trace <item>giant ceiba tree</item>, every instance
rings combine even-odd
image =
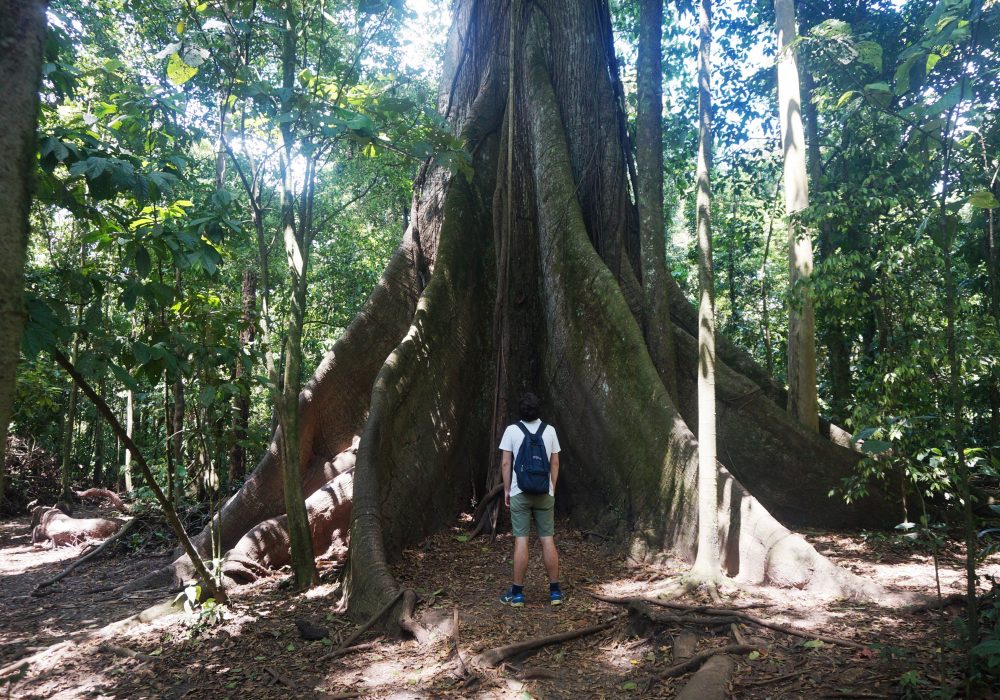
[[[697,543],[696,369],[698,353],[696,311],[673,284],[671,315],[676,344],[677,399],[667,395],[639,325],[644,314],[635,190],[607,0],[463,0],[457,3],[438,104],[472,156],[471,177],[427,162],[417,177],[409,229],[363,311],[321,364],[301,394],[300,463],[318,553],[351,526],[345,585],[350,607],[359,616],[376,610],[399,592],[388,562],[406,546],[449,523],[496,482],[491,455],[518,394],[529,387],[543,396],[545,416],[560,429],[565,465],[558,501],[571,517],[620,536],[634,557],[653,561],[664,552],[693,560]],[[719,537],[722,567],[738,579],[859,594],[865,585],[826,561],[786,526],[869,526],[891,522],[891,506],[879,492],[849,504],[827,496],[832,485],[850,472],[858,458],[834,426],[808,432],[783,411],[787,395],[743,352],[720,336],[717,349]],[[225,504],[215,522],[224,549],[235,548],[228,570],[235,579],[287,557],[287,538],[281,534],[282,484],[278,434],[243,488]],[[179,580],[189,572],[183,559],[169,570]],[[206,529],[196,544],[208,550],[211,533]]]

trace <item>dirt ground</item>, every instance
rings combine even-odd
[[[290,595],[281,574],[238,591],[221,624],[183,613],[109,634],[104,627],[165,599],[164,591],[146,591],[123,597],[112,589],[165,563],[166,558],[105,557],[83,566],[39,597],[30,595],[37,583],[56,574],[81,553],[79,548],[50,549],[31,546],[26,517],[0,523],[0,670],[0,698],[211,698],[241,700],[284,698],[571,698],[674,697],[691,675],[666,678],[678,625],[638,625],[621,606],[596,601],[588,592],[620,597],[649,595],[673,572],[629,566],[600,539],[562,524],[558,532],[566,603],[551,608],[537,546],[534,542],[523,609],[503,607],[497,597],[509,582],[511,539],[469,541],[458,526],[405,553],[395,570],[400,583],[420,593],[422,609],[450,621],[458,614],[458,631],[427,645],[385,638],[377,625],[359,640],[360,649],[331,659],[328,655],[357,628],[337,609],[336,571],[327,571],[324,585],[304,595]],[[728,592],[724,606],[758,606],[743,612],[800,630],[805,636],[791,635],[749,623],[698,628],[698,650],[742,641],[761,650],[741,656],[728,692],[734,698],[870,698],[921,697],[952,681],[955,612],[910,614],[891,607],[814,598],[804,592],[742,586]],[[805,533],[818,549],[840,564],[895,591],[934,593],[933,559],[893,539],[826,533]],[[522,640],[608,622],[610,629],[514,658],[495,670],[475,667],[473,657],[484,650]],[[961,549],[951,545],[939,563],[943,593],[962,592]],[[305,642],[295,621],[328,630],[331,638]],[[815,640],[811,635],[837,637],[864,645],[861,649]],[[980,571],[1000,577],[1000,563],[991,560]],[[684,603],[708,603],[689,596]]]

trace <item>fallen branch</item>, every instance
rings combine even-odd
[[[474,659],[474,664],[482,666],[495,667],[501,664],[504,660],[524,652],[590,635],[608,629],[614,625],[616,621],[612,620],[601,624],[548,636],[536,638],[500,647],[493,648],[479,654]]]
[[[707,606],[693,606],[643,597],[633,598],[617,598],[583,590],[587,595],[601,601],[619,605],[629,605],[637,603],[644,603],[681,610],[723,617],[727,616],[734,617],[743,622],[753,624],[791,635],[855,649],[861,649],[868,648],[864,644],[833,636],[817,634],[806,630],[801,630],[792,626],[767,621],[741,611],[755,607],[765,607],[760,605],[752,605],[730,608],[715,608]]]
[[[369,642],[355,645],[341,649],[335,650],[326,654],[318,659],[319,662],[323,662],[329,660],[353,653],[372,649],[379,646],[380,642],[378,641]]]
[[[331,658],[350,646],[367,631],[384,615],[389,611],[404,594],[404,590],[401,590],[364,624],[337,647],[337,649],[321,658],[320,661],[327,658]]]
[[[66,577],[82,564],[95,559],[129,531],[137,521],[132,519],[127,521],[123,527],[115,534],[103,542],[100,546],[81,557],[76,560],[59,574],[38,584],[31,592],[31,596],[39,596],[41,591],[45,588],[54,584]]]
[[[659,674],[659,678],[669,678],[683,675],[697,668],[707,660],[719,654],[741,654],[748,653],[752,651],[763,651],[762,647],[751,645],[737,645],[739,644],[710,649],[695,655],[684,661],[668,668]]]
[[[290,689],[294,689],[294,684],[287,679],[275,670],[269,667],[265,666],[264,669],[267,674],[271,676],[274,681],[279,683]]]
[[[810,669],[802,669],[788,673],[764,679],[746,681],[742,684],[749,686],[761,686],[779,682],[797,677],[807,672]]]
[[[98,651],[105,652],[125,658],[132,658],[144,661],[153,661],[156,657],[127,648],[109,643],[99,644]]]

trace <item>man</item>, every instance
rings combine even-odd
[[[542,546],[543,560],[549,580],[549,600],[552,605],[559,605],[564,601],[559,582],[559,559],[554,540],[554,496],[558,478],[560,445],[554,427],[543,424],[539,417],[539,399],[532,393],[526,393],[521,398],[518,405],[520,421],[506,428],[499,447],[502,452],[502,471],[505,494],[505,503],[511,513],[512,533],[515,539],[513,562],[513,585],[500,597],[501,602],[517,607],[523,606],[525,599],[523,588],[529,558],[528,541],[531,520],[535,521],[537,533]],[[548,493],[526,493],[519,487],[517,474],[513,468],[514,460],[526,438],[540,433],[550,470]]]

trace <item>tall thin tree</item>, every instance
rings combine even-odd
[[[774,0],[778,50],[777,68],[779,113],[784,159],[783,173],[787,227],[790,297],[788,339],[788,410],[792,416],[809,429],[818,430],[818,404],[816,382],[815,319],[809,283],[813,268],[813,253],[809,231],[800,222],[798,216],[809,204],[806,152],[802,119],[798,64],[793,43],[797,36],[794,0]]]
[[[698,7],[699,48],[698,53],[698,99],[699,133],[696,177],[697,229],[699,294],[697,384],[698,408],[698,546],[692,576],[712,582],[718,578],[720,573],[718,527],[716,410],[715,369],[716,354],[715,337],[714,279],[712,261],[711,214],[712,112],[711,97],[711,0],[700,0]]]
[[[279,162],[282,183],[281,198],[282,225],[291,281],[291,311],[285,342],[285,366],[277,412],[282,432],[284,502],[287,514],[293,572],[299,589],[309,588],[318,581],[300,471],[299,428],[299,397],[301,386],[302,349],[301,340],[305,312],[308,247],[306,240],[309,222],[303,217],[296,221],[294,192],[292,186],[292,127],[289,119],[282,119],[281,124],[282,147]],[[283,80],[282,117],[292,113],[296,62],[296,42],[298,30],[298,15],[294,0],[287,0],[286,6],[282,61]],[[315,175],[315,161],[310,159],[307,164],[303,200],[309,200]],[[273,389],[277,388],[276,369],[271,359],[269,368]]]
[[[642,281],[645,300],[644,335],[652,360],[669,394],[676,398],[676,363],[666,275],[663,211],[663,174],[664,168],[662,134],[663,89],[662,84],[662,42],[663,0],[642,0],[637,63],[637,83],[636,154],[638,185],[637,199],[640,221]]]

